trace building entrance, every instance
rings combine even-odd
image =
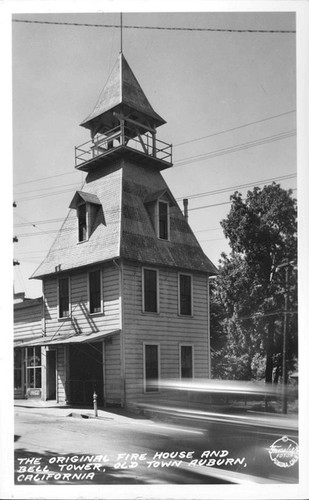
[[[51,351],[46,351],[46,358],[47,380],[47,386],[46,391],[47,395],[46,396],[48,400],[52,400],[56,399],[56,351],[54,350],[49,350]]]
[[[80,345],[74,344],[70,345],[70,358],[69,393],[70,402],[74,404],[80,404],[93,405],[93,394],[95,389],[97,396],[98,405],[103,405],[103,366],[102,343],[90,343],[88,344]]]

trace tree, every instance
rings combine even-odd
[[[280,265],[284,262],[296,262],[297,256],[297,218],[296,201],[292,197],[292,191],[282,189],[279,184],[274,183],[261,189],[257,187],[247,193],[246,199],[237,191],[231,197],[232,206],[228,215],[221,223],[225,235],[229,240],[232,253],[228,256],[223,254],[220,263],[220,274],[212,288],[211,317],[213,330],[212,334],[213,342],[220,329],[219,337],[225,339],[225,346],[216,350],[214,356],[215,372],[220,375],[228,375],[234,360],[238,360],[237,369],[239,378],[252,378],[260,376],[263,365],[265,362],[265,381],[272,382],[274,368],[279,377],[282,363],[282,333],[285,285],[285,271]],[[297,350],[297,315],[291,313],[289,326],[290,340],[288,346],[288,360],[292,362]],[[291,267],[289,278],[289,309],[296,310],[296,282],[297,278],[295,268]]]

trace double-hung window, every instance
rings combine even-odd
[[[192,316],[192,276],[187,274],[179,274],[179,314],[183,315]]]
[[[59,300],[58,311],[59,318],[65,318],[69,316],[70,314],[70,303],[69,282],[69,278],[70,277],[66,276],[58,279],[58,296]]]
[[[89,278],[89,310],[90,314],[98,313],[102,312],[102,291],[101,274],[101,270],[90,271],[88,276]]]
[[[193,346],[191,345],[180,345],[180,377],[183,378],[193,378]]]
[[[144,388],[145,392],[158,392],[159,373],[160,369],[159,364],[159,344],[144,344]]]
[[[158,270],[144,268],[143,271],[143,311],[147,312],[158,313]]]

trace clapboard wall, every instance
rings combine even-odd
[[[208,300],[208,279],[206,274],[198,273],[191,273],[193,284],[193,316],[179,316],[178,311],[178,269],[152,267],[159,271],[159,313],[142,313],[142,265],[125,263],[123,274],[124,300],[124,320],[123,327],[125,342],[125,363],[126,399],[127,403],[151,398],[151,394],[144,394],[144,388],[143,384],[144,376],[143,347],[145,343],[158,343],[160,352],[160,378],[179,378],[180,374],[179,348],[181,344],[189,344],[193,346],[193,355],[194,377],[209,377]]]

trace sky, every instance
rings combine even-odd
[[[249,189],[276,181],[285,189],[291,188],[297,198],[296,123],[296,20],[294,12],[193,12],[124,12],[123,17],[123,53],[155,111],[166,120],[166,124],[158,129],[157,138],[173,144],[173,167],[164,171],[163,176],[182,209],[182,198],[189,199],[189,222],[207,256],[217,266],[222,253],[231,251],[220,225],[230,210],[230,195],[237,190],[245,196]],[[74,147],[90,139],[89,131],[79,125],[92,110],[106,82],[120,50],[120,28],[47,24],[41,22],[61,23],[120,25],[120,12],[13,14],[12,34],[13,168],[14,194],[14,234],[19,240],[13,245],[14,257],[21,264],[14,267],[14,292],[25,292],[27,297],[41,296],[41,281],[29,279],[48,251],[58,230],[67,214],[69,204],[76,190],[80,189],[85,175],[74,168]],[[295,31],[291,33],[251,32],[248,30],[279,31]],[[184,30],[145,29],[145,27],[162,28],[193,28]],[[126,28],[126,26],[138,26],[143,28]],[[16,21],[41,21],[28,23]]]

